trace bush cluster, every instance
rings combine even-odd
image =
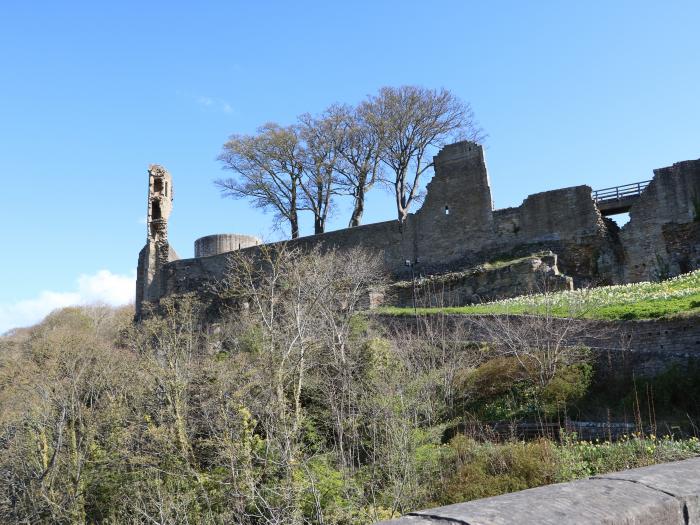
[[[585,443],[569,435],[560,443],[549,440],[492,442],[475,439],[461,430],[464,421],[529,418],[556,422],[589,389],[592,367],[584,352],[558,347],[485,347],[467,343],[467,334],[445,329],[439,318],[426,318],[410,330],[389,330],[360,313],[364,294],[378,279],[378,262],[364,252],[342,257],[335,252],[304,254],[282,251],[262,260],[237,259],[218,289],[223,310],[219,324],[209,324],[204,307],[190,297],[162,300],[158,311],[134,326],[131,309],[70,308],[55,312],[39,325],[0,337],[0,522],[4,523],[321,524],[370,523],[422,508],[492,495],[605,472],[700,454],[699,441],[636,435],[615,443]]]

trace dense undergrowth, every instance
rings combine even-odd
[[[163,301],[158,313],[133,326],[131,309],[71,308],[55,312],[39,325],[0,337],[0,523],[117,523],[366,524],[414,510],[700,454],[699,440],[675,431],[628,435],[615,442],[584,442],[569,434],[558,440],[483,439],[484,433],[462,431],[463,424],[495,419],[544,421],[556,424],[597,400],[602,409],[627,411],[640,430],[647,429],[678,396],[698,389],[697,376],[671,371],[651,382],[622,378],[606,400],[595,363],[585,349],[467,344],[463,332],[445,330],[434,316],[423,318],[420,332],[391,330],[356,312],[363,292],[377,280],[375,260],[360,252],[350,259],[333,254],[304,256],[284,252],[269,259],[263,272],[252,260],[240,259],[217,291],[226,307],[216,327],[205,324],[205,309],[191,297]],[[692,418],[699,414],[696,396],[681,407]],[[617,398],[631,400],[631,404],[613,405]]]
[[[646,282],[613,286],[606,286],[568,291],[528,295],[485,303],[461,307],[417,308],[418,314],[448,313],[461,314],[545,314],[563,317],[576,317],[617,320],[626,319],[649,319],[682,314],[693,315],[700,315],[700,270],[659,282]],[[388,307],[378,310],[382,313],[398,315],[413,315],[417,312],[412,308],[398,308]]]

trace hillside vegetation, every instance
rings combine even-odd
[[[36,326],[0,337],[0,523],[104,524],[365,524],[415,510],[626,468],[699,455],[700,445],[695,438],[633,434],[617,442],[582,442],[570,435],[561,440],[491,440],[461,430],[461,423],[500,418],[556,422],[572,413],[593,387],[594,364],[584,349],[484,346],[467,345],[464,333],[443,330],[433,316],[424,318],[419,337],[412,331],[392,331],[357,313],[366,290],[380,282],[380,261],[365,252],[313,254],[282,251],[261,262],[240,256],[214,292],[222,304],[222,319],[216,326],[207,325],[207,308],[191,297],[168,300],[138,325],[131,324],[133,310],[93,307],[60,309]],[[617,398],[633,404],[620,407],[642,428],[653,421],[644,392],[685,398],[689,415],[697,406],[697,390],[673,376],[647,387],[637,379],[633,391],[621,391]]]
[[[467,314],[519,314],[552,315],[562,317],[577,317],[618,320],[623,319],[646,319],[683,314],[700,315],[700,269],[662,282],[645,282],[612,286],[606,286],[568,291],[528,295],[491,302],[460,307],[417,308],[419,314],[444,313]],[[390,308],[379,309],[381,313],[400,315],[414,315],[414,308]]]

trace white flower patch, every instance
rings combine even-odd
[[[684,297],[700,293],[700,269],[690,273],[678,276],[662,282],[644,282],[560,292],[548,294],[534,294],[484,303],[484,305],[501,306],[505,308],[525,308],[530,309],[551,308],[557,309],[562,308],[574,311],[586,310],[586,308],[628,304],[652,300],[666,300]]]

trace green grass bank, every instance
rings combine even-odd
[[[513,298],[460,307],[408,308],[387,307],[378,309],[378,313],[394,315],[433,314],[438,313],[483,315],[494,314],[527,314],[614,320],[650,319],[680,315],[700,315],[700,269],[662,282],[647,282],[582,289],[571,291],[526,295]]]

